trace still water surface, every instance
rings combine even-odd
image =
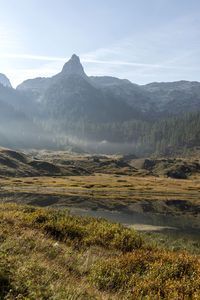
[[[118,222],[129,226],[132,225],[136,230],[145,231],[166,231],[164,230],[181,231],[186,233],[192,233],[200,236],[200,219],[196,217],[190,216],[191,217],[185,216],[174,216],[170,215],[152,214],[147,214],[135,212],[131,212],[127,213],[123,212],[116,212],[106,211],[96,210],[98,211],[90,210],[85,210],[73,209],[71,212],[79,215],[86,216],[102,217],[112,222]]]

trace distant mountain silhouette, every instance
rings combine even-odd
[[[48,78],[41,78],[29,79],[20,84],[17,88],[13,89],[4,75],[0,76],[0,114],[2,125],[0,129],[0,139],[9,141],[14,140],[16,144],[31,145],[30,141],[37,141],[38,147],[42,147],[42,141],[46,139],[44,144],[54,147],[66,146],[70,139],[76,139],[75,143],[82,140],[103,142],[100,145],[102,149],[108,146],[107,142],[120,144],[125,142],[127,150],[130,146],[138,153],[152,153],[158,149],[165,149],[169,139],[171,149],[174,145],[183,146],[183,139],[181,135],[186,128],[190,128],[190,133],[185,131],[188,138],[187,144],[193,146],[198,145],[198,120],[199,116],[190,116],[184,120],[186,115],[200,111],[200,82],[181,81],[161,83],[157,82],[144,85],[137,85],[128,80],[107,76],[87,76],[78,56],[73,54],[70,60],[65,63],[60,73]],[[194,126],[189,125],[189,120],[196,120]],[[12,124],[15,139],[11,133],[10,124]],[[19,137],[19,132],[23,132],[23,138]],[[30,138],[29,132],[33,133],[34,138]],[[170,141],[169,131],[173,137]],[[181,119],[172,120],[175,116]],[[93,149],[97,149],[94,143]],[[109,144],[109,150],[113,147]],[[166,150],[170,152],[175,150]]]
[[[42,78],[30,79],[25,81],[17,87],[17,90],[33,92],[38,96],[36,98],[45,103],[50,111],[54,111],[54,115],[62,109],[63,116],[68,116],[68,111],[72,119],[81,118],[87,118],[87,109],[92,118],[100,121],[121,120],[128,120],[132,118],[143,119],[149,119],[162,118],[194,111],[200,109],[200,82],[181,81],[168,83],[152,83],[145,85],[132,84],[129,80],[125,79],[124,80],[108,76],[96,77],[92,76],[88,77],[85,73],[78,56],[73,54],[70,60],[65,63],[61,72],[50,78]],[[57,106],[57,111],[54,107]]]

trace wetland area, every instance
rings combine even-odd
[[[200,202],[199,198],[200,186],[200,170],[198,161],[179,159],[137,159],[132,156],[96,155],[61,152],[38,151],[21,154],[14,151],[2,149],[0,153],[1,157],[0,174],[1,174],[0,185],[1,191],[0,195],[3,202],[16,202],[20,204],[25,204],[62,209],[66,209],[76,214],[102,217],[114,222],[119,222],[128,226],[132,226],[137,230],[141,231],[174,232],[182,232],[197,235],[200,225]],[[186,179],[178,178],[179,176],[169,176],[169,172],[184,175]]]
[[[2,256],[0,275],[6,283],[6,291],[11,299],[22,299],[21,295],[32,297],[33,293],[37,293],[35,299],[51,299],[53,293],[60,299],[139,299],[144,290],[147,295],[152,295],[155,300],[160,288],[164,299],[184,299],[189,299],[186,295],[197,295],[195,299],[199,299],[200,211],[200,172],[199,161],[180,159],[140,159],[117,155],[109,156],[63,152],[34,151],[25,154],[5,149],[0,149],[0,232]],[[167,286],[171,279],[171,289]]]

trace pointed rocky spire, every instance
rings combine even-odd
[[[66,64],[64,65],[61,73],[66,75],[70,75],[74,74],[79,75],[85,77],[86,77],[86,75],[84,71],[83,67],[80,62],[80,58],[75,54],[73,54],[71,58],[68,62],[64,63]]]

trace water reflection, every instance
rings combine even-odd
[[[132,225],[136,230],[147,231],[182,231],[186,233],[200,234],[200,218],[193,216],[175,216],[171,215],[151,214],[147,214],[135,212],[132,211],[128,213],[120,212],[115,212],[96,210],[98,211],[88,210],[73,209],[72,212],[79,215],[86,216],[102,217],[112,222],[117,222],[128,225]]]

